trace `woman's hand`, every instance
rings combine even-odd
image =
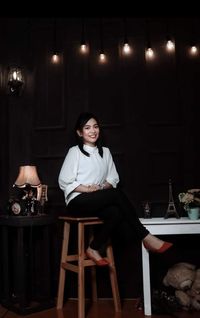
[[[87,193],[94,192],[100,190],[101,188],[100,186],[96,184],[88,185],[81,185],[83,184],[79,185],[76,189],[75,187],[74,192]]]
[[[100,190],[101,190],[101,189],[100,185],[94,184],[86,186],[88,187],[88,192],[94,192]]]
[[[106,182],[105,182],[101,185],[96,184],[86,185],[82,185],[82,184],[78,186],[78,187],[74,189],[74,192],[87,193],[95,192],[96,191],[108,189],[113,187],[112,186],[110,183]]]
[[[112,185],[110,183],[106,182],[104,182],[104,183],[100,185],[94,184],[88,186],[88,190],[90,190],[87,192],[93,192],[95,191],[108,189],[112,188]]]

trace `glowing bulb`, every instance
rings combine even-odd
[[[88,49],[86,44],[84,43],[82,43],[80,47],[80,51],[85,54],[86,52],[87,54]]]
[[[169,52],[171,52],[175,50],[175,45],[173,41],[169,40],[168,40],[166,44],[166,47]]]
[[[128,43],[124,43],[123,50],[124,54],[129,54],[131,50],[130,47]]]
[[[52,62],[54,63],[58,63],[59,62],[59,58],[58,54],[55,53],[52,57]]]
[[[106,60],[106,55],[104,53],[100,53],[99,57],[100,61],[100,62],[104,63]]]
[[[17,80],[17,73],[18,72],[14,71],[12,76],[13,78],[13,80]]]
[[[146,49],[146,58],[149,59],[153,59],[155,54],[154,53],[154,52],[151,47],[150,47]]]
[[[190,47],[190,54],[194,56],[196,56],[198,53],[198,48],[194,45]]]

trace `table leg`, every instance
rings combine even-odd
[[[143,280],[143,286],[144,304],[144,314],[148,316],[152,315],[151,314],[151,293],[150,276],[150,268],[149,257],[149,253],[147,249],[145,248],[144,247],[142,243],[142,262]]]
[[[8,252],[9,254],[8,239],[8,228],[5,226],[3,226],[2,229],[2,246],[1,244],[2,257],[3,261],[2,262],[2,271],[3,293],[3,299],[7,301],[9,300],[9,288],[10,284],[9,275],[9,257]]]
[[[25,283],[26,276],[25,263],[24,255],[25,257],[24,244],[24,231],[23,227],[18,227],[17,230],[17,251],[18,259],[16,260],[17,270],[17,279],[18,285],[17,283],[18,288],[19,298],[19,307],[20,309],[24,309],[27,305],[26,282]]]

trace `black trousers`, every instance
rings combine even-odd
[[[122,190],[118,189],[110,188],[112,189],[101,190],[90,193],[83,193],[79,195],[70,201],[68,205],[68,209],[69,213],[75,216],[85,217],[88,216],[96,216],[105,221],[104,222],[100,230],[94,233],[94,238],[90,245],[92,249],[98,250],[107,243],[113,232],[124,221],[128,223],[137,239],[142,240],[149,232],[142,224],[139,219],[137,214],[135,208]]]

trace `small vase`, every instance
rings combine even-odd
[[[200,208],[198,207],[193,207],[195,208],[190,208],[187,210],[188,216],[191,220],[195,220],[199,219],[200,213]]]

